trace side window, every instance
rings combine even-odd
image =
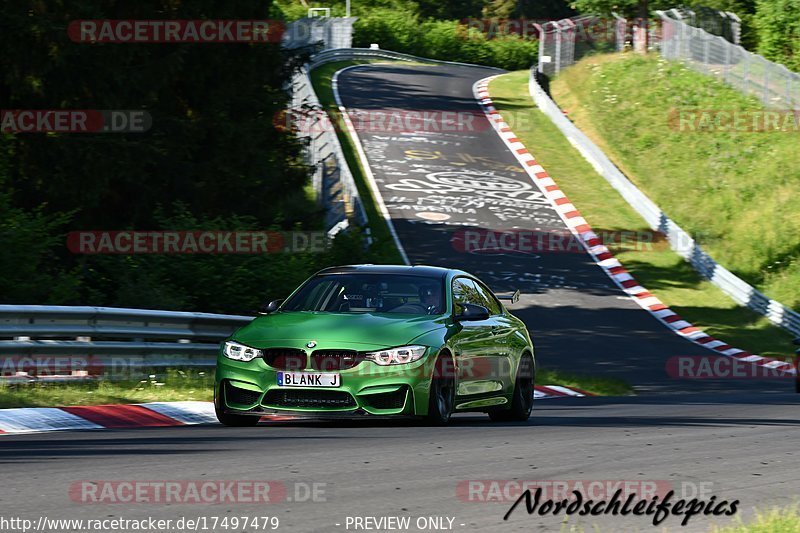
[[[472,280],[465,278],[458,278],[453,281],[453,308],[457,314],[460,310],[460,304],[468,303],[488,307],[487,302],[481,292]]]
[[[476,288],[480,292],[482,297],[487,303],[485,306],[489,309],[491,315],[499,315],[503,313],[502,306],[489,289],[480,283],[475,283]]]

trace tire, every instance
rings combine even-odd
[[[216,416],[219,422],[224,425],[230,427],[251,427],[257,425],[260,420],[260,416],[244,415],[237,415],[224,412],[225,401],[224,398],[224,384],[220,384],[218,390],[218,394],[215,394],[214,403]]]
[[[489,411],[489,416],[492,421],[501,422],[523,422],[529,419],[533,406],[534,388],[534,372],[532,359],[529,355],[524,354],[521,359],[515,382],[513,397],[510,409]]]
[[[435,363],[433,374],[431,380],[431,387],[429,397],[428,413],[425,418],[425,422],[429,425],[440,426],[444,426],[448,424],[454,408],[455,402],[455,372],[452,358],[447,353],[439,355]]]

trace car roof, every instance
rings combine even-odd
[[[450,274],[467,274],[459,270],[440,267],[421,265],[412,266],[406,265],[384,265],[362,264],[360,265],[351,265],[331,267],[319,271],[316,275],[323,275],[349,273],[392,274],[405,275],[412,275],[430,277],[440,277],[444,279]]]

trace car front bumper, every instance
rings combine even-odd
[[[412,364],[381,366],[369,361],[363,361],[351,369],[334,371],[340,375],[340,387],[286,387],[278,385],[278,374],[281,370],[270,367],[261,359],[245,362],[232,360],[222,355],[218,356],[215,389],[215,400],[217,408],[231,414],[261,416],[274,414],[301,416],[341,418],[360,418],[366,416],[411,416],[427,414],[427,409],[434,356],[429,353],[420,360]],[[316,372],[306,369],[297,372]]]

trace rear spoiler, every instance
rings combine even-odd
[[[494,294],[499,300],[503,300],[510,301],[511,304],[517,303],[519,299],[521,291],[517,290],[512,293]]]

